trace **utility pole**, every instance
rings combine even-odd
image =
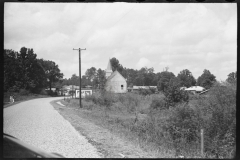
[[[78,50],[79,52],[79,77],[80,81],[79,90],[79,102],[80,108],[82,108],[81,101],[81,50],[86,50],[86,48],[84,49],[78,48],[80,49],[74,49],[73,47],[73,50]]]

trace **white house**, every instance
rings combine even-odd
[[[105,90],[110,92],[117,93],[126,93],[127,91],[127,83],[125,78],[116,70],[112,73],[112,69],[110,60],[109,60],[107,68],[105,71],[106,72],[106,76],[107,80],[105,84]]]

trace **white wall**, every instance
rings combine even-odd
[[[83,89],[81,89],[81,98],[85,98],[86,95],[92,95],[92,90],[87,89],[89,90]],[[79,90],[76,90],[75,94],[76,92],[76,98],[79,98]]]

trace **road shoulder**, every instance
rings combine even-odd
[[[101,153],[103,158],[133,158],[152,157],[146,153],[145,153],[139,148],[131,144],[127,141],[122,139],[116,135],[113,134],[108,130],[102,127],[97,125],[90,121],[86,119],[81,117],[81,114],[86,114],[87,111],[79,110],[81,109],[76,109],[66,106],[64,107],[56,103],[59,101],[52,101],[51,103],[58,112],[67,120],[68,120],[77,131],[88,139],[89,143],[90,143],[97,148],[98,152],[100,152]]]

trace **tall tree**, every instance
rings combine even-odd
[[[19,90],[21,86],[20,86],[21,84],[20,80],[21,76],[19,72],[20,68],[19,66],[19,62],[17,58],[17,55],[18,53],[12,50],[4,50],[4,90],[5,92],[9,90],[16,91],[18,91]]]
[[[103,89],[105,85],[106,79],[105,75],[105,71],[100,69],[100,67],[97,71],[97,79],[96,83],[98,88],[101,89]]]
[[[197,84],[207,89],[211,88],[213,85],[215,81],[216,83],[216,79],[215,79],[216,77],[212,74],[211,73],[209,70],[205,69],[203,72],[203,73],[197,80]]]
[[[44,76],[44,72],[42,68],[38,63],[36,57],[38,56],[34,53],[33,49],[28,49],[24,47],[23,46],[20,50],[20,54],[17,55],[17,60],[18,58],[20,70],[19,71],[21,75],[21,80],[22,84],[21,88],[34,91],[33,90],[38,86],[41,87],[43,87]]]
[[[228,78],[226,80],[227,82],[232,83],[236,83],[237,81],[237,70],[236,72],[232,72],[228,74]]]
[[[70,79],[72,85],[80,86],[79,85],[80,83],[79,76],[78,76],[75,74],[74,73]]]
[[[20,48],[20,53],[15,52],[7,49],[4,55],[5,63],[5,69],[4,73],[5,73],[7,79],[4,80],[10,81],[6,84],[6,88],[11,82],[10,87],[15,89],[12,90],[18,91],[20,89],[25,89],[34,92],[38,90],[42,87],[44,87],[43,83],[44,79],[44,72],[43,70],[37,62],[37,56],[34,52],[33,49],[28,49],[25,47]],[[12,73],[9,73],[10,69]],[[15,71],[11,70],[14,68]]]
[[[136,85],[135,80],[135,79],[137,76],[138,71],[133,69],[125,68],[124,67],[123,73],[124,74],[122,74],[125,79],[126,77],[127,83],[127,85],[130,86]]]
[[[119,62],[119,60],[114,57],[111,59],[110,60],[112,67],[112,68],[113,73],[116,69],[119,73],[123,74],[122,73],[124,69],[123,67]]]
[[[166,91],[166,90],[171,79],[175,77],[175,76],[172,72],[164,71],[160,73],[159,77],[158,86],[158,90],[161,91]]]
[[[191,72],[187,69],[185,69],[181,71],[180,72],[177,77],[181,82],[180,85],[183,86],[188,87],[196,85],[196,81],[194,77],[193,77]]]
[[[47,60],[39,59],[38,61],[41,66],[44,70],[46,77],[47,83],[50,89],[51,92],[52,85],[53,83],[63,79],[63,73],[61,73],[59,67],[58,69],[58,65],[55,64],[55,62]]]
[[[97,72],[97,71],[95,67],[92,67],[86,70],[88,71],[85,72],[85,76],[91,81],[92,81],[96,78]]]
[[[83,75],[81,79],[81,86],[84,87],[90,84],[90,81],[87,76]]]

